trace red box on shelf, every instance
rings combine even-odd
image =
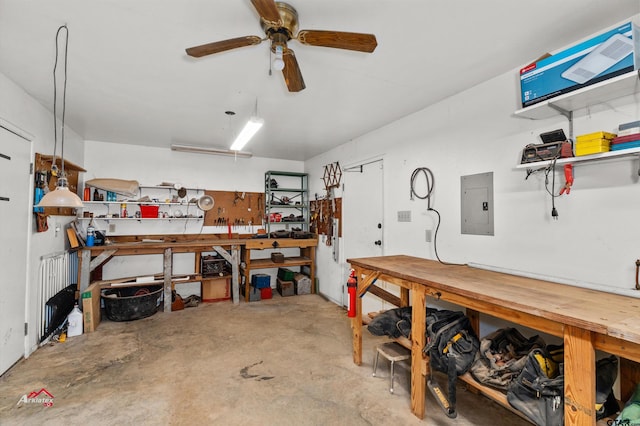
[[[261,299],[271,299],[272,297],[272,288],[270,287],[266,287],[268,288],[262,288],[260,289],[261,293]]]

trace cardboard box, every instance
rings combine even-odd
[[[230,300],[231,297],[230,292],[230,278],[218,278],[216,279],[210,279],[202,280],[201,285],[201,292],[202,302],[215,302],[227,300]]]
[[[82,302],[83,318],[84,332],[94,332],[101,320],[101,285],[98,283],[92,283],[86,290],[82,292]]]
[[[639,15],[635,16],[546,57],[524,67],[520,71],[521,97],[522,107],[527,107],[546,100],[638,69],[640,54],[639,44],[640,32],[638,25]]]

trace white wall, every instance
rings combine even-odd
[[[86,141],[85,164],[87,170],[86,179],[99,178],[113,178],[131,180],[136,180],[142,185],[157,185],[163,182],[179,183],[188,188],[199,188],[217,191],[264,192],[264,173],[270,170],[302,172],[304,168],[303,162],[255,157],[249,158],[238,158],[192,153],[176,152],[166,148],[156,148],[96,141]],[[118,230],[112,235],[155,234],[172,234],[227,233],[227,227],[202,227],[202,221],[163,220],[159,221],[112,221]],[[159,255],[115,257],[106,264],[103,270],[103,277],[107,279],[130,276],[158,273],[162,271],[162,257]],[[175,254],[174,259],[174,273],[186,273],[193,272],[194,254]],[[199,284],[185,284],[177,287],[180,294],[196,294],[199,290]],[[98,226],[105,221],[98,221]]]
[[[32,159],[36,152],[48,155],[53,154],[53,114],[43,107],[40,103],[2,74],[0,74],[0,117],[23,131],[33,135],[32,148]],[[41,233],[35,232],[35,222],[31,233],[24,237],[29,240],[29,268],[26,280],[27,292],[27,316],[26,320],[29,324],[29,335],[25,345],[25,355],[29,355],[37,347],[36,326],[36,298],[38,286],[38,276],[40,257],[65,250],[66,240],[64,230],[65,226],[73,217],[51,216],[49,220],[49,230]],[[81,138],[71,129],[67,127],[65,131],[65,158],[77,164],[82,166],[84,149]],[[22,214],[32,216],[32,206]],[[67,112],[74,110],[72,105],[67,105]],[[58,140],[58,155],[60,155],[60,140]],[[59,228],[62,232],[56,232],[55,228]],[[0,218],[1,221],[8,218]]]
[[[545,192],[543,175],[533,175],[525,181],[526,171],[515,169],[525,144],[539,143],[538,134],[562,127],[568,135],[568,121],[562,117],[536,121],[513,117],[513,112],[518,109],[519,90],[516,69],[468,90],[305,162],[305,170],[310,174],[311,190],[320,192],[323,165],[338,161],[345,166],[380,154],[384,157],[385,237],[385,254],[405,254],[434,259],[433,243],[425,243],[425,229],[435,230],[435,214],[426,212],[426,202],[409,200],[409,182],[412,171],[418,167],[429,167],[435,175],[434,207],[442,214],[442,222],[437,240],[439,256],[447,262],[471,262],[496,266],[526,273],[535,273],[605,290],[635,295],[635,261],[640,255],[636,250],[640,235],[637,219],[640,209],[640,192],[637,157],[617,161],[574,165],[575,181],[570,195],[556,198],[559,220],[552,220],[550,196]],[[495,236],[462,235],[460,231],[460,176],[493,171],[495,210]],[[576,135],[602,130],[616,132],[619,123],[637,120],[640,114],[638,99],[630,96],[576,113],[574,124]],[[333,262],[326,248],[321,246],[318,251],[320,287],[345,284],[347,277],[345,259],[339,265]],[[412,223],[397,223],[396,215],[398,210],[411,210]],[[560,166],[556,175],[556,194],[565,180]]]

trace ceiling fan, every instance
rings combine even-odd
[[[288,41],[294,39],[303,44],[317,46],[345,49],[370,53],[374,51],[377,45],[375,35],[369,34],[335,31],[317,30],[298,30],[298,13],[292,6],[284,2],[277,2],[273,0],[250,0],[260,16],[260,23],[267,37],[251,36],[239,37],[192,47],[185,49],[188,55],[194,57],[200,57],[250,45],[256,45],[266,40],[271,40],[271,51],[275,54],[274,69],[281,69],[289,92],[299,92],[306,87],[293,50],[286,45]]]

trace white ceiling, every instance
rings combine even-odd
[[[291,41],[288,46],[294,50],[307,87],[300,93],[289,93],[279,72],[269,75],[269,47],[267,42],[197,59],[186,56],[184,48],[245,35],[263,35],[258,16],[249,0],[0,0],[0,70],[51,111],[53,103],[53,66],[55,58],[55,35],[58,27],[66,23],[69,29],[68,79],[66,122],[85,139],[163,147],[178,143],[227,148],[255,108],[266,124],[245,149],[259,156],[298,160],[307,159],[502,73],[513,70],[546,52],[563,46],[640,12],[640,0],[320,0],[288,0],[299,12],[300,29],[322,29],[374,33],[379,45],[373,54],[310,46]],[[226,110],[236,111],[235,117],[225,115]]]

